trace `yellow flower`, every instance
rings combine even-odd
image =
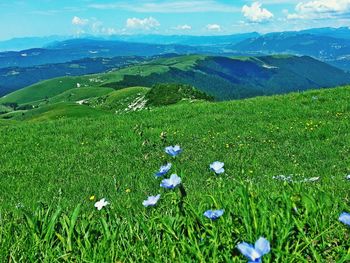
[[[94,201],[95,200],[95,196],[93,194],[89,199],[90,201]]]
[[[129,188],[125,190],[126,193],[130,193],[131,192],[131,188],[130,190]]]

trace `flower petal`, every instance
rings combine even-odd
[[[217,174],[221,174],[224,173],[225,169],[224,171],[224,168],[222,168],[214,172]]]
[[[149,196],[147,200],[144,200],[142,204],[146,207],[151,206],[155,206],[157,203],[160,197],[160,194],[156,195],[158,196]]]
[[[350,214],[345,212],[343,212],[339,217],[339,221],[345,224],[350,226]]]
[[[175,188],[175,187],[181,183],[181,178],[175,174],[172,174],[169,179],[163,179],[160,185],[161,187],[171,189]]]
[[[206,212],[205,210],[204,216],[210,219],[215,220],[222,216],[224,212],[224,210],[207,210]]]
[[[237,247],[243,255],[249,259],[249,260],[254,262],[261,257],[260,253],[258,253],[252,245],[245,242],[243,242],[239,244],[238,243]]]
[[[270,252],[270,242],[266,239],[264,237],[260,237],[255,243],[255,248],[261,255],[262,256]]]
[[[165,152],[173,157],[174,157],[180,153],[182,152],[182,150],[179,145],[174,145],[176,146],[169,146],[165,148]]]

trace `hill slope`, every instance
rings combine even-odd
[[[4,186],[0,198],[1,218],[0,261],[31,261],[38,258],[53,262],[64,257],[64,261],[115,262],[119,261],[134,262],[150,261],[155,262],[247,262],[237,249],[237,244],[243,241],[253,243],[262,235],[271,242],[271,252],[264,256],[264,262],[349,262],[349,229],[337,221],[341,212],[349,210],[349,183],[345,178],[350,169],[349,150],[350,87],[302,93],[229,102],[178,105],[123,115],[106,115],[90,118],[75,118],[37,123],[1,123],[0,185]],[[162,178],[155,178],[154,173],[166,162],[174,164],[169,173],[176,173],[181,177],[186,196],[177,188],[172,190],[159,188]],[[207,209],[224,209],[224,215],[215,221],[211,221],[202,215]],[[178,143],[184,151],[175,158],[165,155],[164,147]],[[216,176],[208,167],[214,161],[225,161],[225,173]],[[156,206],[144,208],[142,203],[147,197],[158,193],[162,195]],[[110,203],[100,211],[95,210],[94,203],[104,197]]]
[[[226,100],[244,98],[265,95],[281,94],[293,91],[299,91],[316,88],[330,87],[350,83],[350,75],[338,69],[309,57],[283,56],[245,57],[234,58],[193,55],[159,59],[107,73],[75,77],[69,77],[59,78],[42,82],[12,93],[0,99],[0,103],[15,102],[19,104],[29,103],[50,98],[77,86],[86,87],[104,87],[116,89],[138,86],[151,87],[155,84],[164,83],[177,83],[191,85],[213,96],[218,100]]]
[[[99,58],[89,58],[62,63],[54,64],[48,64],[30,67],[20,67],[0,68],[0,97],[6,94],[44,80],[50,79],[63,76],[76,76],[96,73],[105,72],[110,70],[114,70],[118,68],[124,67],[127,65],[140,63],[146,60],[146,58],[133,56],[131,57]]]

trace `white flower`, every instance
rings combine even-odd
[[[105,198],[101,199],[100,201],[96,202],[94,206],[98,209],[96,210],[101,210],[101,209],[109,204],[110,203],[106,201]]]

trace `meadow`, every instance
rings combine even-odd
[[[184,103],[119,115],[99,111],[86,107],[78,110],[90,109],[88,116],[63,114],[60,118],[35,118],[28,121],[0,121],[0,158],[0,262],[248,262],[236,247],[241,241],[253,243],[260,237],[265,237],[271,243],[271,251],[262,258],[263,262],[350,262],[350,228],[337,220],[342,212],[350,212],[349,193],[350,182],[346,177],[350,172],[350,87],[337,88],[226,102],[202,102]],[[172,162],[172,167],[165,179],[175,172],[182,180],[182,186],[171,190],[159,187],[162,179],[154,176],[161,165]],[[216,220],[210,220],[203,215],[207,209],[224,209],[223,215]],[[149,195],[162,195],[156,206],[146,208],[141,204]],[[163,151],[168,145],[181,145],[182,153],[173,158]],[[217,175],[208,168],[215,161],[225,162],[225,172]],[[103,197],[110,203],[99,211],[93,205]]]

